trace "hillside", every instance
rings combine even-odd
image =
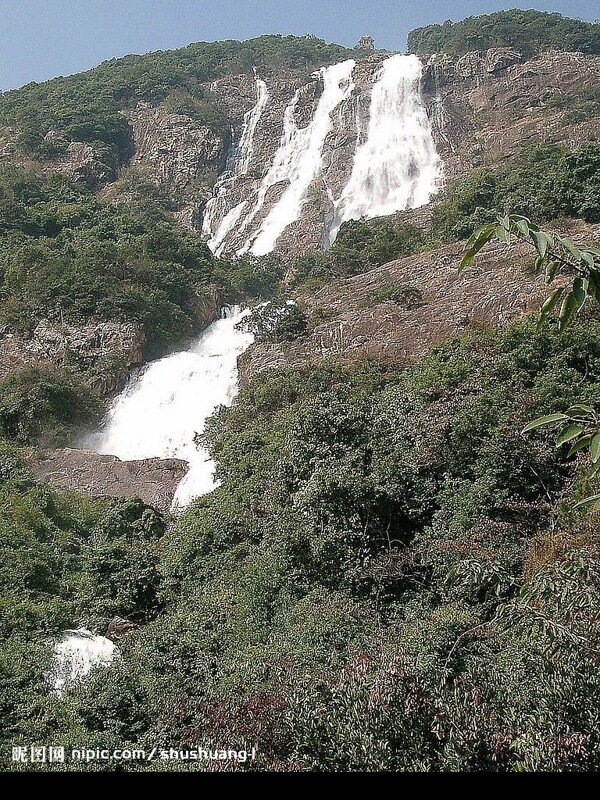
[[[265,36],[244,42],[195,43],[184,49],[111,60],[87,72],[0,94],[0,709],[0,768],[10,771],[594,772],[600,767],[600,552],[597,511],[600,506],[600,94],[600,26],[539,12],[512,11],[422,28],[409,35],[409,55],[345,48],[310,37]],[[66,761],[30,763],[9,756],[34,741],[65,748]],[[68,754],[78,747],[143,753],[132,759],[77,761]],[[177,491],[198,470],[203,488],[177,507]],[[158,430],[168,414],[189,417],[189,426]],[[191,756],[200,747],[226,756]]]

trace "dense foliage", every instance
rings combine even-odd
[[[540,220],[551,220],[561,216],[578,217],[592,223],[600,221],[600,146],[592,143],[572,152],[560,145],[543,144],[523,148],[505,164],[496,169],[486,167],[475,171],[465,178],[453,183],[437,198],[432,212],[431,229],[433,237],[443,241],[452,238],[466,238],[477,227],[495,215],[510,211]]]
[[[67,371],[33,366],[15,370],[0,383],[0,436],[24,444],[35,442],[48,446],[68,442],[74,430],[99,421],[101,404],[97,395],[73,374]]]
[[[4,238],[0,264],[1,317],[17,328],[33,325],[42,317],[63,321],[80,321],[94,317],[138,322],[142,325],[151,346],[163,347],[189,333],[193,328],[192,306],[196,290],[209,282],[212,276],[213,260],[209,250],[197,237],[181,228],[156,203],[111,205],[57,175],[43,176],[19,167],[4,167],[0,172],[0,224]]]
[[[511,9],[490,14],[470,17],[455,23],[449,20],[441,24],[435,24],[416,29],[408,34],[408,52],[420,54],[443,53],[458,56],[468,52],[496,47],[512,47],[529,56],[544,50],[572,51],[590,54],[600,54],[600,24],[567,18],[557,13],[549,13],[532,10]]]
[[[59,700],[43,691],[38,658],[23,659],[20,628],[5,605],[12,637],[3,653],[5,740],[12,744],[42,739],[73,746],[82,741],[88,746],[258,746],[258,759],[250,768],[322,770],[596,770],[600,765],[600,717],[598,671],[600,581],[596,524],[569,511],[564,501],[588,490],[586,476],[544,432],[520,435],[524,422],[562,402],[593,400],[600,385],[600,324],[593,318],[560,336],[549,326],[538,332],[532,323],[448,342],[417,365],[391,374],[370,363],[268,372],[214,418],[206,433],[223,486],[196,503],[160,540],[158,584],[150,577],[151,594],[134,603],[127,558],[108,571],[112,585],[95,585],[91,598],[82,573],[66,598],[60,581],[17,585],[21,603],[38,603],[40,587],[56,612],[28,622],[39,642],[70,624],[98,625],[106,607],[149,623],[120,642],[123,657]],[[15,538],[10,525],[0,528],[20,558],[34,535],[41,539],[40,575],[50,559],[63,558],[75,571],[106,538],[82,534],[78,554],[66,555],[59,544],[83,513],[63,510],[60,517],[36,498],[35,513],[20,514],[23,531]],[[92,512],[83,526],[95,531],[99,523]],[[157,768],[137,761],[123,768]],[[142,532],[137,556],[147,552]],[[118,505],[106,513],[124,519]],[[148,547],[156,555],[153,527]],[[63,574],[53,560],[52,575]]]
[[[426,242],[425,232],[414,225],[385,218],[378,218],[373,220],[349,221],[343,223],[332,246],[325,252],[311,253],[300,256],[294,260],[294,285],[304,284],[308,288],[317,286],[337,277],[347,277],[365,272],[372,268],[401,257],[415,253],[422,249]]]
[[[130,155],[132,144],[130,125],[120,111],[142,101],[157,104],[165,100],[171,110],[187,114],[220,133],[228,126],[222,110],[215,104],[205,84],[229,73],[237,74],[250,71],[255,67],[265,76],[283,68],[306,70],[347,57],[349,51],[339,45],[328,44],[312,36],[301,37],[270,35],[242,42],[234,41],[195,43],[183,49],[128,56],[108,61],[90,71],[67,77],[61,77],[39,84],[33,83],[0,96],[0,127],[15,126],[20,130],[19,143],[20,148],[39,157],[50,157],[60,154],[72,140],[91,144],[112,171]],[[46,139],[49,130],[59,135]]]

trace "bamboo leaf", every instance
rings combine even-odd
[[[465,247],[465,252],[459,266],[459,271],[461,271],[471,264],[474,258],[488,241],[491,239],[495,232],[497,226],[494,224],[487,224],[477,229],[468,240]]]
[[[573,285],[572,292],[578,305],[577,311],[581,309],[585,302],[587,296],[584,285],[584,280],[580,277],[578,277],[574,280]]]
[[[540,313],[544,317],[551,313],[556,306],[562,295],[564,291],[564,287],[559,287],[554,290],[541,306]]]
[[[532,239],[541,258],[544,258],[549,248],[553,246],[553,240],[551,236],[542,231],[531,230],[530,233]]]
[[[594,413],[594,410],[592,406],[585,404],[577,403],[567,409],[566,414],[570,417],[585,415],[590,415]]]
[[[577,300],[573,292],[570,292],[564,296],[559,313],[559,332],[563,332],[566,328],[576,312],[578,307]]]
[[[586,448],[590,443],[592,438],[591,434],[587,434],[589,435],[584,436],[572,445],[567,454],[567,457],[570,457],[576,453]]]
[[[559,273],[561,265],[555,261],[551,261],[546,268],[546,279],[548,283],[551,283],[555,278],[558,273]]]
[[[502,225],[498,225],[496,228],[495,233],[496,238],[505,243],[508,244],[510,240],[510,235],[508,230]]]
[[[574,509],[583,508],[587,508],[591,511],[597,511],[600,507],[600,494],[596,494],[583,499],[573,506]]]
[[[529,220],[525,218],[521,218],[516,220],[515,225],[517,229],[524,237],[528,237],[530,234],[530,224],[531,224]]]
[[[590,445],[590,454],[592,463],[596,464],[600,458],[600,432],[593,435]]]
[[[581,260],[582,254],[580,250],[576,245],[569,237],[560,238],[560,242],[567,251],[572,255],[579,261]]]

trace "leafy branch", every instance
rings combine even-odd
[[[533,270],[536,275],[544,274],[548,285],[563,275],[573,279],[569,282],[564,282],[553,290],[540,309],[540,322],[545,321],[552,312],[558,308],[558,326],[562,333],[576,315],[581,311],[589,297],[600,301],[600,251],[578,246],[572,239],[545,232],[524,216],[512,214],[498,217],[496,221],[479,227],[467,241],[464,254],[459,266],[461,271],[468,267],[485,245],[494,238],[508,245],[514,239],[526,242],[534,248],[537,254]]]
[[[558,308],[558,326],[561,334],[590,298],[600,301],[600,251],[576,245],[572,239],[543,231],[526,217],[514,214],[498,217],[496,221],[479,227],[467,241],[464,254],[459,266],[460,271],[468,267],[485,245],[494,238],[508,245],[514,238],[527,243],[533,247],[537,254],[533,270],[536,275],[544,274],[548,285],[560,277],[568,277],[571,281],[564,281],[554,289],[541,306],[539,323],[544,323],[552,312]],[[557,427],[556,447],[571,443],[567,458],[581,451],[587,450],[592,464],[590,472],[591,478],[600,474],[600,417],[593,407],[585,404],[575,404],[563,413],[555,413],[537,418],[524,427],[522,433],[526,433],[542,427]],[[600,511],[600,494],[594,494],[575,504],[573,508],[585,508],[589,511]]]

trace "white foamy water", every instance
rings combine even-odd
[[[237,358],[252,342],[252,334],[235,329],[237,324],[249,311],[231,308],[225,317],[210,325],[187,351],[179,352],[151,363],[144,369],[132,376],[126,387],[110,408],[102,430],[87,441],[86,446],[100,453],[114,455],[125,461],[154,457],[183,459],[189,463],[189,471],[179,485],[174,500],[174,507],[184,507],[194,498],[210,491],[215,487],[214,466],[206,450],[196,447],[194,436],[202,432],[206,420],[219,405],[230,405],[238,390]]]
[[[308,188],[321,171],[324,142],[332,126],[332,113],[342,102],[350,97],[353,89],[352,74],[355,64],[355,60],[348,60],[319,70],[324,87],[312,120],[306,128],[298,129],[295,119],[295,110],[300,98],[299,90],[285,110],[283,135],[272,164],[262,182],[254,205],[240,225],[240,229],[245,231],[262,209],[269,191],[274,185],[281,184],[286,187],[281,197],[270,210],[257,231],[244,244],[239,253],[250,252],[255,255],[263,255],[272,251],[278,238],[285,229],[299,217]]]
[[[366,139],[357,149],[350,178],[340,197],[335,203],[335,214],[329,241],[334,241],[343,221],[389,215],[401,210],[418,207],[428,202],[431,195],[442,186],[442,164],[436,151],[427,114],[420,95],[421,61],[414,55],[394,55],[384,62],[371,93],[369,121]]]
[[[60,694],[66,686],[76,684],[88,675],[94,666],[107,666],[119,654],[116,646],[111,640],[104,637],[95,635],[87,629],[81,629],[65,631],[62,637],[54,646],[52,663],[50,671],[45,676],[48,685],[56,692]]]
[[[240,217],[248,202],[242,201],[232,208],[225,212],[230,203],[230,196],[236,179],[248,173],[254,149],[254,139],[257,126],[269,99],[267,84],[256,76],[256,86],[257,98],[255,106],[245,114],[243,130],[240,141],[233,154],[231,167],[218,180],[214,190],[214,195],[207,203],[204,213],[202,234],[207,237],[207,245],[216,255],[220,255],[226,238]],[[219,217],[221,221],[217,224]]]

